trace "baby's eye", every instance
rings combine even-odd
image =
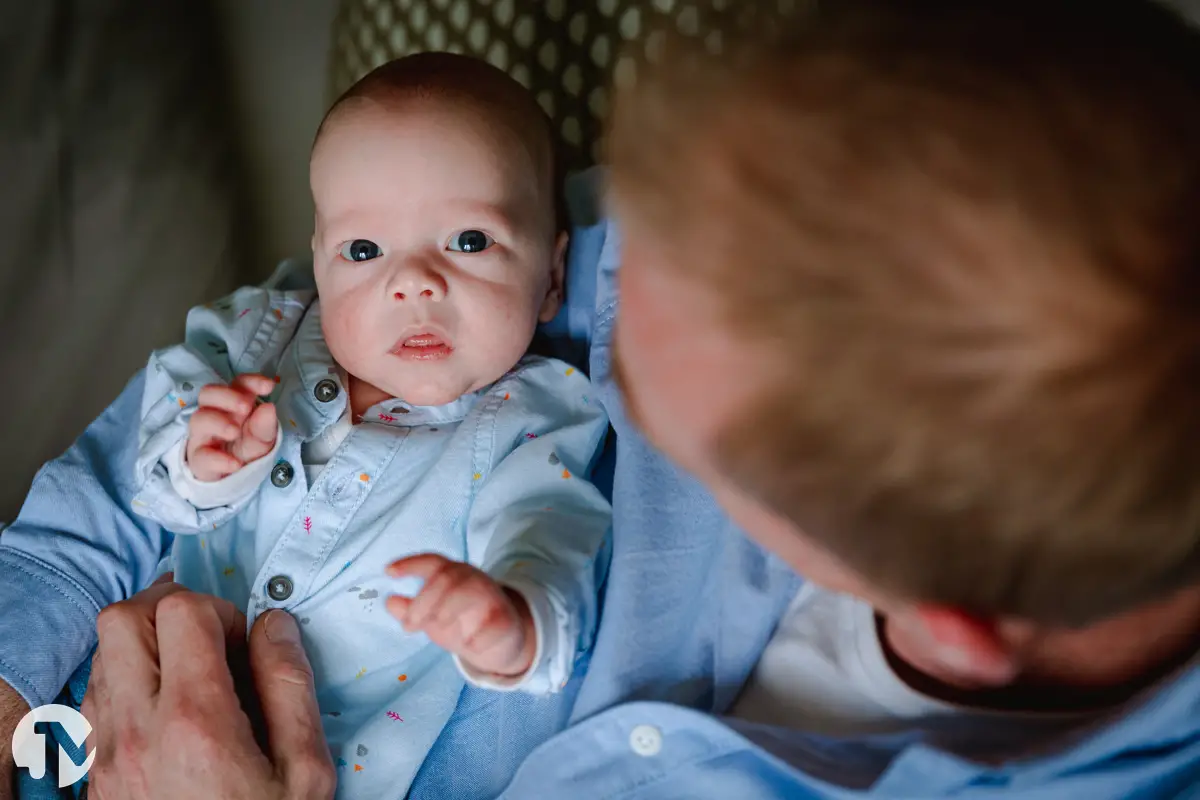
[[[343,244],[338,253],[343,259],[353,262],[363,262],[375,259],[382,255],[382,249],[376,244],[368,240],[358,239]]]
[[[468,253],[475,253],[485,250],[494,244],[494,240],[481,231],[477,230],[466,230],[451,237],[450,241],[447,246],[447,250]]]

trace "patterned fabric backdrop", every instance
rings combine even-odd
[[[560,137],[568,168],[582,169],[600,158],[600,137],[612,83],[631,79],[638,48],[650,60],[661,43],[661,27],[669,26],[688,36],[701,37],[706,47],[718,53],[722,45],[722,31],[750,24],[770,24],[774,19],[815,9],[816,0],[342,0],[334,26],[330,82],[331,100],[369,70],[393,58],[421,51],[446,51],[475,55],[503,69],[532,91],[553,122]]]

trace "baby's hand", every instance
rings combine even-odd
[[[414,599],[393,594],[387,601],[387,608],[410,632],[423,631],[435,644],[456,655],[469,667],[479,672],[511,677],[522,675],[531,667],[536,651],[536,634],[529,606],[520,594],[499,584],[483,572],[468,564],[450,560],[436,554],[423,554],[396,561],[388,567],[388,574],[394,577],[418,577],[424,580],[423,588]]]
[[[275,386],[272,379],[256,374],[238,375],[229,386],[214,384],[203,387],[198,396],[198,408],[190,418],[186,448],[186,461],[195,477],[202,482],[216,481],[235,472],[245,465],[267,454],[273,449],[277,432],[277,419],[274,405],[267,403],[256,406],[257,397],[268,395]]]

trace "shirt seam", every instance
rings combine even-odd
[[[42,568],[60,578],[70,585],[92,604],[94,614],[99,614],[101,607],[84,588],[67,575],[41,560],[15,550],[0,547],[0,561],[6,560],[5,550],[16,558],[24,559]],[[11,566],[29,577],[45,585],[58,593],[83,615],[88,615],[88,610],[78,603],[76,599],[41,575],[20,564],[10,562]]]

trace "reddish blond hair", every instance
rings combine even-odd
[[[883,589],[909,599],[1056,624],[1085,624],[1200,582],[1200,56],[1200,39],[1176,16],[1148,2],[901,2],[855,3],[713,59],[676,49],[666,68],[646,70],[618,100],[609,141],[613,191],[627,237],[651,237],[678,269],[711,286],[724,303],[725,322],[772,355],[776,367],[756,406],[729,424],[718,454],[728,475]]]

